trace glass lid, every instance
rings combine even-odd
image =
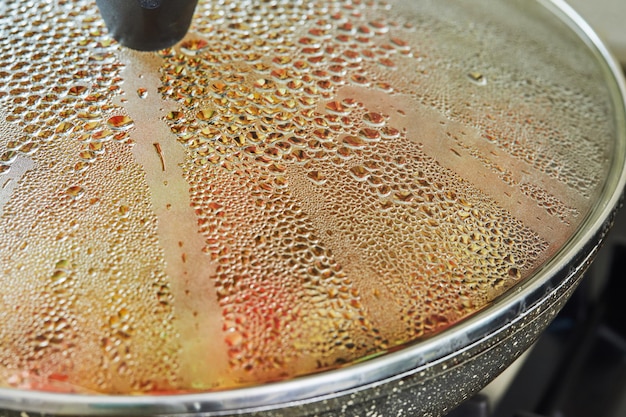
[[[200,392],[263,384],[345,366],[428,338],[481,310],[550,260],[579,230],[585,218],[595,209],[623,145],[617,142],[614,91],[606,65],[573,31],[536,2],[518,1],[241,0],[200,1],[189,34],[174,47],[154,53],[136,52],[119,46],[108,34],[94,2],[16,0],[0,2],[0,377],[0,387],[89,394],[158,394]]]

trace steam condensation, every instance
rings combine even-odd
[[[127,51],[109,38],[92,1],[18,1],[0,3],[0,386],[74,392],[135,393],[211,390],[281,379],[341,366],[439,332],[482,308],[529,275],[572,235],[597,196],[606,172],[611,137],[610,106],[599,69],[574,37],[554,37],[541,21],[519,16],[520,28],[497,26],[510,9],[488,3],[494,21],[487,23],[480,7],[436,2],[328,1],[201,1],[189,35],[175,47],[152,54]]]

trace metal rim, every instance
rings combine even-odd
[[[564,247],[533,276],[482,310],[458,324],[424,341],[358,364],[335,370],[264,385],[223,391],[165,396],[116,396],[61,394],[0,388],[0,407],[11,409],[64,414],[90,414],[94,415],[210,412],[214,416],[234,411],[272,409],[288,404],[312,402],[324,397],[333,397],[387,382],[415,372],[439,360],[463,351],[474,343],[495,333],[567,281],[588,259],[605,233],[619,203],[626,180],[624,157],[626,153],[626,86],[619,66],[601,40],[585,21],[563,0],[536,0],[569,27],[593,51],[606,67],[606,80],[611,84],[612,99],[617,115],[618,148],[611,169],[620,173],[608,178],[595,208]]]

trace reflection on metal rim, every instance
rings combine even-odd
[[[261,386],[209,393],[166,396],[100,396],[57,394],[0,389],[0,407],[16,410],[24,409],[39,412],[74,415],[85,414],[169,414],[202,412],[208,415],[224,415],[231,412],[272,410],[290,405],[302,405],[366,390],[414,375],[418,378],[421,371],[450,361],[455,367],[463,363],[453,361],[464,353],[489,344],[488,340],[499,334],[505,334],[510,327],[526,319],[527,313],[543,308],[549,308],[564,293],[574,286],[591,260],[610,225],[621,198],[621,191],[626,183],[626,135],[625,102],[626,90],[619,67],[587,24],[563,1],[540,0],[539,4],[548,9],[580,36],[598,58],[606,75],[616,116],[616,147],[611,164],[610,175],[595,206],[571,239],[528,280],[511,289],[485,309],[432,337],[367,361],[339,369],[287,381],[267,384]]]

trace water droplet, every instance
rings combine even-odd
[[[72,123],[64,121],[61,121],[57,126],[55,130],[55,133],[59,134],[60,133],[65,133],[70,131],[74,126]]]
[[[186,41],[182,42],[180,46],[181,51],[189,55],[196,55],[197,52],[206,48],[210,45],[206,40],[202,39],[193,39]]]
[[[70,268],[71,264],[69,260],[65,259],[64,259],[57,261],[57,263],[55,265],[55,269],[66,269]]]
[[[382,114],[374,112],[367,112],[363,117],[364,122],[370,125],[375,127],[379,127],[383,126],[385,122],[385,118]]]
[[[122,218],[126,218],[129,216],[130,212],[130,208],[126,205],[121,205],[118,209],[118,215]]]
[[[344,144],[348,147],[356,149],[364,148],[367,144],[368,143],[361,138],[357,136],[349,135],[347,135],[343,137],[342,142]]]
[[[348,114],[348,110],[343,102],[339,101],[332,101],[328,103],[327,103],[325,107],[329,112],[334,113],[341,115],[343,115]]]
[[[31,155],[36,152],[38,148],[39,150],[39,144],[36,142],[25,142],[19,149],[20,152],[26,155]]]
[[[373,129],[369,128],[364,128],[359,131],[359,137],[369,142],[375,142],[379,140],[381,136],[378,130]]]
[[[409,46],[408,42],[399,38],[395,37],[391,37],[390,40],[392,44],[400,49],[407,49],[410,47]]]
[[[168,113],[167,113],[165,117],[167,121],[177,122],[175,123],[183,121],[184,117],[184,113],[180,111],[173,111]]]
[[[388,58],[382,58],[377,61],[383,66],[389,68],[395,68],[396,66],[395,62],[392,60]]]
[[[367,180],[370,175],[369,171],[364,167],[360,165],[358,165],[353,167],[349,170],[353,178],[357,180],[358,181],[363,181]]]
[[[323,173],[320,171],[308,171],[307,176],[313,183],[317,185],[321,185],[325,184],[327,180]]]
[[[102,142],[110,140],[114,135],[114,132],[108,129],[102,129],[104,130],[99,130],[94,132],[90,135],[90,139],[95,142]]]
[[[100,154],[104,153],[105,150],[104,145],[102,142],[91,142],[93,143],[89,143],[89,149],[95,153],[96,154]]]
[[[94,161],[96,158],[96,154],[91,150],[84,150],[79,153],[80,158],[81,158],[88,162]]]
[[[400,135],[400,131],[397,129],[391,127],[385,126],[380,131],[381,135],[385,138],[390,139],[398,138]]]
[[[69,89],[67,94],[71,96],[81,96],[86,94],[88,90],[87,86],[77,85],[73,86]]]
[[[467,73],[468,78],[475,84],[483,86],[487,84],[487,78],[482,73],[474,71]]]
[[[0,164],[8,165],[14,162],[17,157],[18,153],[15,151],[7,151],[0,155]]]
[[[205,121],[210,121],[215,115],[216,114],[215,110],[211,109],[204,109],[197,112],[196,117],[198,120]]]
[[[112,117],[107,120],[107,124],[112,128],[117,130],[126,129],[132,126],[134,122],[132,120],[129,116],[123,115],[118,115]]]
[[[79,186],[70,186],[66,191],[67,195],[74,199],[78,199],[82,197],[83,196],[85,191],[83,187]]]
[[[74,166],[74,171],[78,173],[83,172],[89,167],[89,164],[87,162],[81,161],[79,162],[77,162]]]
[[[52,274],[51,279],[51,284],[56,285],[62,284],[64,282],[68,279],[68,273],[62,270],[57,270]]]

